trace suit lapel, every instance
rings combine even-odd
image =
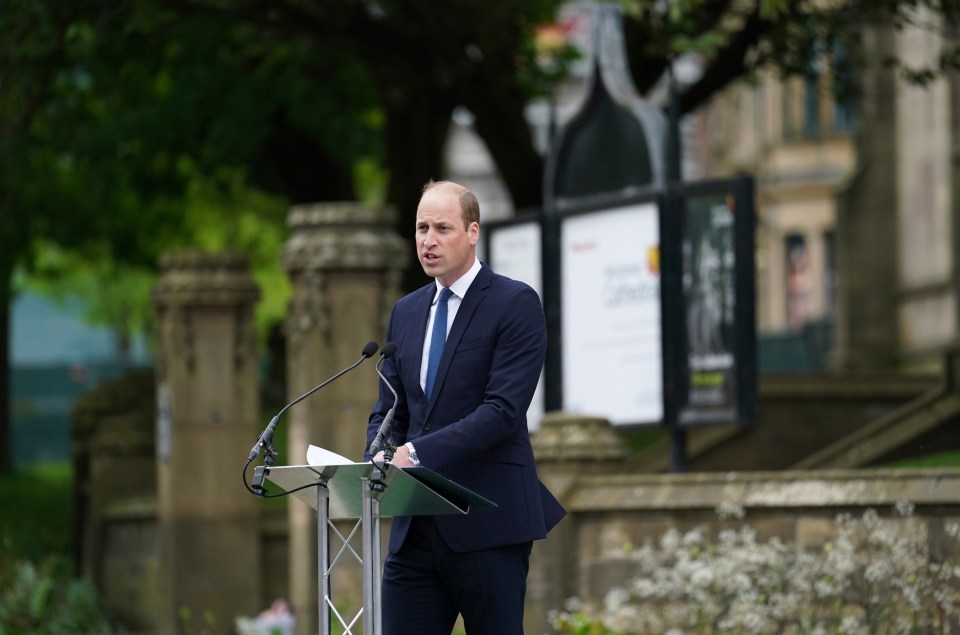
[[[466,295],[462,300],[449,334],[445,343],[437,374],[434,380],[432,395],[427,409],[426,416],[428,418],[436,401],[436,397],[441,391],[446,374],[454,354],[474,313],[488,291],[492,277],[492,272],[485,264],[468,289]]]
[[[412,381],[415,385],[419,385],[423,350],[425,342],[425,336],[431,308],[436,289],[435,283],[421,289],[422,295],[417,301],[412,326],[412,333],[409,347],[407,347],[410,352],[410,359],[408,365],[408,371],[404,373],[407,381]]]

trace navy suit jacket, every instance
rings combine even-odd
[[[419,382],[425,334],[436,286],[434,282],[398,300],[390,317],[386,341],[396,342],[397,353],[383,362],[382,373],[399,394],[391,436],[397,445],[413,441],[421,464],[499,504],[496,509],[472,509],[469,514],[435,516],[437,528],[452,550],[470,551],[542,539],[566,512],[538,479],[525,416],[540,376],[547,345],[543,312],[538,295],[529,285],[496,274],[484,264],[463,298],[447,338],[430,401],[425,396]],[[367,444],[368,448],[383,418],[393,404],[393,394],[380,382],[379,398],[368,423]],[[411,518],[396,517],[390,530],[389,551],[395,553],[403,543]]]

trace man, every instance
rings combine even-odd
[[[475,257],[479,234],[479,205],[472,191],[453,182],[430,182],[424,187],[416,218],[416,247],[421,266],[435,281],[397,301],[388,326],[387,340],[397,344],[397,353],[383,363],[384,376],[398,393],[392,437],[398,447],[391,463],[400,468],[423,465],[497,503],[496,509],[475,509],[465,516],[398,517],[393,520],[383,577],[382,618],[385,635],[449,635],[460,613],[468,635],[521,635],[529,557],[533,540],[542,539],[566,512],[538,480],[525,417],[538,381],[547,345],[543,311],[537,294],[527,285],[496,274]],[[379,398],[368,423],[368,448],[393,400],[393,394],[381,382]]]

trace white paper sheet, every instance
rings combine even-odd
[[[332,466],[345,465],[353,465],[355,462],[347,458],[325,449],[311,444],[308,448],[306,455],[308,465]]]

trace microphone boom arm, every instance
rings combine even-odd
[[[384,417],[372,443],[369,449],[369,454],[372,460],[381,449],[384,449],[386,463],[392,458],[392,449],[387,442],[391,433],[391,425],[393,420],[398,399],[398,394],[390,383],[381,372],[380,367],[384,359],[391,356],[396,350],[396,345],[392,342],[388,342],[384,345],[381,356],[375,367],[377,374],[393,395],[393,404]]]
[[[271,420],[249,452],[244,470],[263,450],[264,456],[264,466],[255,470],[252,488],[253,493],[264,496],[263,481],[268,472],[270,467],[274,465],[278,454],[273,445],[273,435],[281,417],[289,408],[305,399],[359,365],[365,360],[374,355],[379,347],[376,342],[370,341],[363,348],[361,358],[354,363],[284,406]]]

